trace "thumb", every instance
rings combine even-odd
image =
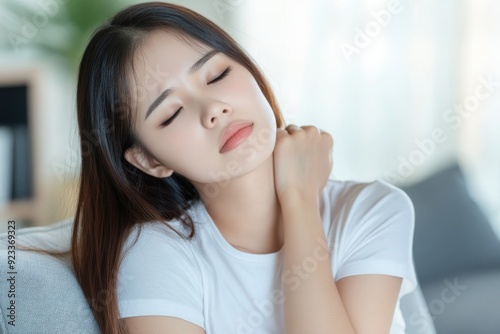
[[[287,130],[281,128],[277,128],[276,135],[277,138],[284,136],[286,134],[288,134]]]

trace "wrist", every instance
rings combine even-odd
[[[278,196],[281,206],[285,209],[290,209],[302,207],[309,205],[315,206],[319,206],[319,194],[314,192],[304,190],[296,189],[289,189]]]

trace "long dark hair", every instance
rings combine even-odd
[[[125,240],[135,225],[148,221],[161,221],[169,227],[168,221],[178,219],[188,233],[184,234],[171,228],[183,238],[190,239],[195,235],[195,226],[186,211],[199,197],[197,191],[187,179],[176,173],[165,179],[155,178],[139,170],[125,160],[124,151],[135,143],[132,128],[134,111],[130,99],[131,86],[128,82],[133,54],[150,32],[161,29],[185,36],[193,42],[200,42],[225,54],[242,65],[251,72],[275,114],[277,127],[282,127],[284,122],[271,88],[263,75],[251,59],[229,35],[208,19],[186,8],[176,5],[158,2],[132,5],[118,13],[94,33],[83,55],[79,70],[77,98],[77,108],[82,160],[79,195],[72,238],[71,256],[75,273],[102,333],[118,334],[127,332],[119,320],[116,291],[116,276],[120,263],[121,251]]]

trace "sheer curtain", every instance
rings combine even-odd
[[[217,9],[217,17],[224,26],[249,52],[270,79],[287,122],[302,125],[313,124],[331,133],[335,139],[333,179],[369,181],[379,177],[398,186],[415,183],[457,159],[463,168],[472,193],[491,219],[500,236],[500,98],[500,20],[500,3],[495,1],[411,0],[356,0],[300,1],[282,0],[270,2],[232,0]]]

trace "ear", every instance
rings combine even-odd
[[[160,178],[170,177],[174,170],[168,168],[160,164],[157,160],[152,157],[140,147],[135,145],[127,149],[124,153],[124,158],[130,163],[139,169],[148,174],[155,177]]]

